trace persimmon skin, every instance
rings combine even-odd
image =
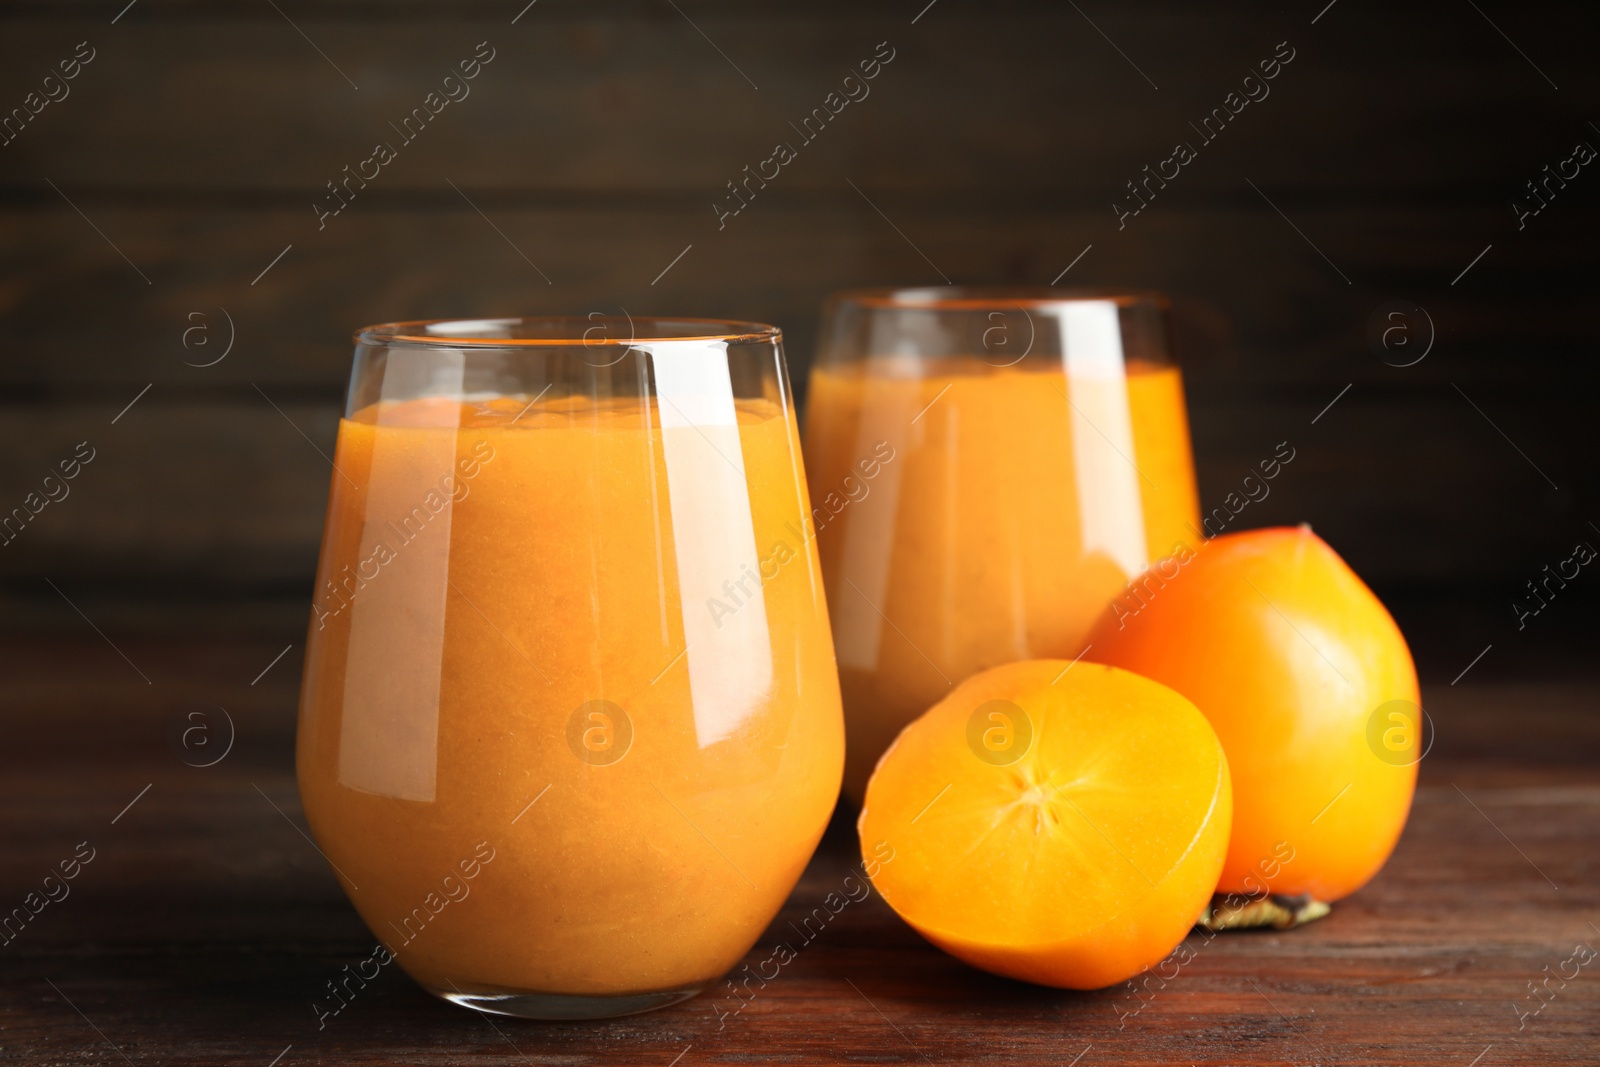
[[[1303,894],[1330,902],[1352,894],[1374,877],[1394,849],[1407,819],[1415,786],[1420,724],[1398,757],[1380,758],[1369,738],[1369,720],[1390,700],[1421,706],[1416,673],[1407,644],[1386,608],[1332,548],[1306,526],[1223,534],[1136,579],[1091,631],[1086,658],[1131,670],[1166,684],[1194,702],[1211,722],[1227,754],[1234,788],[1233,828],[1218,892]]]

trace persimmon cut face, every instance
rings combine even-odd
[[[1093,989],[1121,981],[1163,958],[1188,931],[1211,896],[1225,851],[1232,804],[1227,762],[1211,726],[1188,700],[1160,684],[1116,668],[1064,661],[1024,661],[974,675],[905,729],[881,759],[868,785],[858,825],[865,856],[886,843],[895,858],[875,866],[874,882],[888,903],[922,935],[959,958],[999,974],[1054,986]]]
[[[1218,889],[1223,892],[1301,894],[1332,902],[1357,890],[1375,875],[1394,848],[1409,813],[1424,727],[1415,670],[1405,641],[1383,605],[1329,546],[1306,527],[1266,529],[1216,537],[1197,551],[1158,564],[1132,583],[1091,632],[1088,658],[1132,670],[1170,686],[1193,701],[1209,719],[1227,752],[1236,795],[1230,849]]]

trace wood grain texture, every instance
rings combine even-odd
[[[311,1004],[327,979],[373,946],[326,865],[301,833],[290,756],[299,645],[252,685],[283,643],[119,641],[152,685],[92,634],[86,642],[32,641],[0,651],[5,676],[0,899],[15,904],[84,839],[97,850],[65,900],[48,905],[9,945],[0,1063],[268,1064],[351,1063],[621,1063],[882,1062],[1108,1064],[1565,1064],[1589,1061],[1600,1038],[1600,976],[1587,966],[1532,1017],[1528,988],[1583,945],[1600,947],[1596,857],[1600,855],[1600,729],[1594,685],[1457,685],[1426,693],[1439,740],[1426,759],[1410,824],[1393,859],[1376,881],[1318,923],[1294,932],[1190,936],[1197,957],[1164,986],[1069,994],[989,977],[925,945],[874,896],[848,907],[737,1015],[714,991],[664,1012],[593,1024],[539,1024],[484,1018],[429,998],[400,973],[385,973],[321,1031]],[[853,830],[841,816],[780,916],[749,957],[759,961],[785,928],[840,883],[852,860]],[[201,703],[230,710],[238,736],[228,756],[211,769],[184,767],[166,736],[174,719]]]
[[[275,588],[308,598],[327,495],[338,409],[332,401],[296,399],[294,392],[264,384],[260,394],[247,384],[231,406],[153,389],[113,426],[109,421],[140,387],[112,399],[50,406],[0,405],[1,469],[18,505],[83,440],[98,450],[62,500],[46,505],[0,553],[0,575],[23,587],[36,574],[67,575],[95,595],[122,581],[190,583],[227,596]],[[1296,454],[1263,501],[1250,504],[1222,530],[1309,521],[1372,582],[1447,583],[1464,572],[1500,585],[1507,603],[1540,566],[1571,554],[1558,530],[1560,497],[1458,396],[1447,390],[1405,401],[1353,391],[1315,426],[1310,421],[1333,394],[1268,404],[1243,397],[1195,410],[1203,508],[1218,509],[1255,465],[1286,440]],[[1478,498],[1486,481],[1497,486],[1498,505],[1481,510],[1469,531],[1434,503],[1441,497]],[[1537,423],[1540,407],[1485,398],[1502,422]],[[1548,523],[1533,561],[1518,559],[1530,514]],[[1573,474],[1581,443],[1574,436],[1546,467],[1562,476]],[[1403,529],[1406,536],[1381,545],[1369,544],[1370,530]],[[1350,484],[1350,496],[1330,495],[1329,484]],[[1370,466],[1373,453],[1384,457],[1381,470]]]
[[[11,232],[42,247],[65,240],[95,286],[17,269],[11,327],[34,357],[0,367],[0,387],[9,390],[1,467],[17,503],[63,448],[82,439],[108,443],[116,489],[85,488],[0,555],[0,576],[17,583],[43,568],[101,586],[121,575],[243,588],[308,588],[327,484],[326,463],[349,362],[349,324],[395,318],[623,308],[639,314],[701,304],[710,291],[731,316],[789,324],[792,369],[802,396],[816,308],[828,286],[896,275],[937,282],[926,263],[864,204],[846,201],[830,209],[772,203],[720,237],[710,219],[688,211],[576,212],[487,207],[515,248],[472,210],[375,210],[335,220],[318,244],[313,224],[290,211],[211,215],[176,226],[163,214],[85,206],[160,286],[151,294],[129,267],[66,207],[19,215]],[[1150,217],[1128,243],[1098,244],[1080,266],[1086,280],[1155,286],[1182,294],[1177,309],[1204,503],[1216,507],[1254,463],[1286,439],[1304,456],[1268,502],[1240,522],[1313,522],[1373,583],[1495,581],[1511,590],[1579,536],[1596,483],[1594,424],[1571,414],[1570,366],[1555,359],[1517,363],[1518,381],[1504,382],[1501,356],[1527,319],[1553,334],[1582,334],[1583,304],[1545,292],[1525,294],[1519,320],[1497,319],[1446,286],[1449,258],[1470,255],[1443,231],[1429,237],[1441,299],[1430,301],[1444,358],[1401,369],[1383,365],[1367,348],[1366,323],[1387,293],[1375,284],[1349,288],[1269,209],[1243,207]],[[1065,236],[1093,226],[1083,214],[1041,212],[1043,231],[1022,219],[901,209],[897,221],[937,264],[982,262],[993,273],[1004,258],[1070,260]],[[1344,253],[1406,222],[1404,214],[1329,208],[1299,215],[1360,278],[1378,269]],[[1532,270],[1576,270],[1569,247],[1546,243],[1515,262]],[[1206,250],[1225,246],[1254,266],[1243,275],[1218,274]],[[248,283],[288,244],[296,246],[254,287]],[[688,244],[692,250],[653,288],[649,282]],[[107,338],[107,318],[128,320],[126,337]],[[109,421],[148,384],[152,389],[113,427]],[[837,264],[839,273],[819,283],[817,264]],[[517,249],[557,279],[548,286]]]
[[[1066,7],[1036,2],[871,4],[714,0],[610,4],[341,0],[320,4],[141,0],[131,8],[0,2],[0,115],[86,39],[96,58],[0,151],[0,509],[16,506],[63,442],[108,441],[104,481],[47,513],[0,556],[0,626],[23,630],[49,616],[43,573],[126,607],[156,606],[155,589],[296,600],[308,589],[327,477],[314,450],[263,403],[259,387],[328,452],[356,326],[400,318],[615,311],[725,315],[781,324],[801,399],[822,296],[841,286],[953,281],[1148,287],[1172,292],[1205,501],[1221,500],[1242,468],[1281,439],[1307,443],[1297,473],[1247,523],[1311,520],[1375,585],[1514,590],[1600,520],[1597,427],[1586,411],[1600,377],[1590,297],[1598,186],[1586,169],[1520,230],[1511,203],[1591,129],[1596,83],[1581,3],[1512,12],[1442,1],[1383,10],[1345,0],[1323,13],[1260,3]],[[1283,40],[1296,57],[1141,213],[1120,228],[1111,204],[1146,164],[1154,164]],[[496,58],[324,228],[311,206],[346,164],[354,164],[483,40]],[[741,213],[720,228],[712,205],[747,164],[755,164],[884,40],[896,57]],[[1381,363],[1368,338],[1375,313],[1400,298],[1426,307],[1437,336],[1426,360],[1405,369]],[[114,428],[103,425],[148,384],[152,389]]]
[[[1173,145],[1284,40],[1295,58],[1211,151],[1251,153],[1259,184],[1320,189],[1336,195],[1417,195],[1521,183],[1523,164],[1583,135],[1582,93],[1596,88],[1586,58],[1582,4],[1549,5],[1503,27],[1541,62],[1535,70],[1473,9],[1440,1],[1379,12],[1353,5],[1310,25],[1311,15],[1263,3],[1146,3],[1135,9],[1085,9],[1094,20],[1056,4],[937,5],[912,27],[918,5],[731,3],[593,5],[543,0],[512,26],[519,4],[279,4],[189,4],[144,0],[116,26],[49,6],[9,4],[4,53],[20,93],[86,34],[99,52],[68,98],[8,149],[67,178],[133,190],[309,193],[367,149],[484,39],[497,51],[465,100],[451,106],[381,186],[436,191],[445,175],[474,174],[482,185],[550,194],[682,191],[707,196],[779,140],[883,40],[896,55],[858,105],[849,105],[784,184],[831,191],[846,174],[859,182],[886,179],[935,193],[992,190],[1100,199]],[[1231,195],[1238,184],[1224,168],[1197,167],[1179,184]]]

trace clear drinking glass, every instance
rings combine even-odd
[[[815,504],[812,511],[834,628],[848,736],[845,790],[858,804],[875,761],[901,729],[971,673],[1017,659],[1079,656],[1092,621],[1144,566],[1199,538],[1196,490],[1181,378],[1171,357],[1164,299],[1154,294],[954,288],[846,291],[828,300],[807,399],[806,458]]]
[[[838,793],[844,748],[838,689],[817,557],[803,530],[809,507],[779,330],[751,323],[591,318],[396,323],[361,330],[337,445],[301,697],[297,765],[306,818],[351,900],[380,943],[372,970],[393,960],[433,994],[485,1010],[536,1018],[586,1018],[642,1011],[688,998],[736,964],[776,914],[817,845]]]

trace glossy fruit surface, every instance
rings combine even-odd
[[[1323,540],[1303,526],[1225,534],[1153,567],[1110,607],[1090,635],[1087,659],[1123,667],[1168,685],[1192,700],[1211,721],[1228,755],[1235,800],[1231,840],[1219,892],[1311,894],[1328,902],[1355,892],[1378,872],[1396,844],[1410,810],[1422,732],[1417,679],[1409,650],[1393,619],[1370,590]]]
[[[976,967],[1041,984],[1086,989],[1114,984],[1159,961],[1184,937],[1210,898],[1226,849],[1232,804],[1227,763],[1213,729],[1189,701],[1166,687],[1125,671],[1094,664],[1044,660],[1008,664],[974,675],[904,729],[880,761],[868,785],[858,825],[865,857],[893,857],[867,868],[883,897],[908,923],[935,944]]]

